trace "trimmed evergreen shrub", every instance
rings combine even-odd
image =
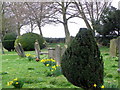
[[[98,47],[94,39],[94,37],[91,31],[85,28],[81,28],[77,35],[76,36],[72,41],[66,50],[62,57],[61,64],[62,72],[63,74],[67,79],[70,82],[74,85],[82,88],[87,90],[91,89],[92,90],[95,88],[94,84],[98,85],[97,86],[96,88],[99,88],[103,83],[103,61],[101,55],[100,57],[100,52]]]
[[[17,43],[21,43],[22,46],[25,51],[31,51],[36,50],[34,48],[34,44],[37,39],[39,43],[41,49],[45,47],[45,41],[43,37],[35,33],[27,33],[23,34],[23,35],[18,37],[15,42],[15,47]]]
[[[17,35],[14,33],[7,33],[3,38],[2,42],[3,46],[3,47],[9,51],[14,50],[14,43],[16,39]]]

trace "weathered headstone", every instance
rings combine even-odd
[[[20,43],[18,43],[15,47],[16,52],[17,52],[20,57],[25,57],[25,54],[23,49]]]
[[[110,41],[110,55],[111,57],[115,57],[117,54],[117,39],[113,39],[111,40]]]
[[[51,48],[50,48],[48,50],[48,57],[54,59],[56,59],[54,57],[56,56],[54,55],[55,49]]]
[[[67,48],[67,45],[64,45],[61,49],[61,58]]]
[[[39,60],[40,58],[40,47],[38,42],[37,39],[34,45],[36,56]]]
[[[55,59],[58,66],[59,64],[60,66],[61,60],[61,58],[63,54],[67,48],[67,45],[63,45],[65,46],[61,48],[61,47],[62,46],[58,45],[54,48],[56,49],[50,48],[48,50],[48,57],[51,58]]]
[[[55,48],[55,53],[54,51],[55,55],[55,58],[57,65],[60,65],[61,61],[60,62],[61,56],[61,49],[60,45],[57,45]]]
[[[119,55],[118,68],[118,75],[120,76],[120,37],[118,37],[118,51]],[[120,89],[120,78],[118,80],[118,86]]]

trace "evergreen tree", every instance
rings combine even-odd
[[[102,58],[101,58],[99,49],[94,39],[94,37],[91,31],[92,30],[85,29],[87,28],[82,28],[78,33],[71,43],[68,47],[63,56],[62,57],[61,65],[63,74],[67,79],[68,81],[77,86],[87,90],[91,89],[95,89],[94,84],[96,84],[98,88],[103,84],[103,63]]]

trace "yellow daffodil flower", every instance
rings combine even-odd
[[[46,64],[46,66],[49,66],[49,64]]]
[[[32,54],[26,54],[27,58],[28,57]]]
[[[13,81],[17,81],[19,79],[16,78],[14,79],[13,80]]]
[[[101,88],[105,88],[104,84],[103,86],[102,84]]]
[[[93,86],[96,87],[98,85],[94,84]]]
[[[57,67],[61,65],[56,65],[56,67]]]
[[[55,69],[56,67],[57,66],[53,66],[51,67]]]
[[[16,82],[16,84],[19,84],[19,82]]]
[[[50,70],[53,71],[55,70]]]
[[[13,81],[11,81],[7,83],[8,86],[12,85]]]

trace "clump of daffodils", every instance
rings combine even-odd
[[[52,59],[43,59],[39,62],[42,62],[45,66],[49,68],[50,71],[48,75],[46,76],[56,76],[61,75],[61,69],[60,65],[58,65],[56,64],[56,60]]]
[[[35,58],[35,55],[27,54],[26,53],[26,56],[30,62],[31,61]]]
[[[39,62],[42,62],[45,66],[50,67],[55,66],[56,65],[56,61],[53,59],[43,59]]]
[[[13,85],[15,88],[22,88],[22,87],[24,83],[25,82],[23,82],[17,78],[16,78],[11,81],[7,82],[7,86]]]

